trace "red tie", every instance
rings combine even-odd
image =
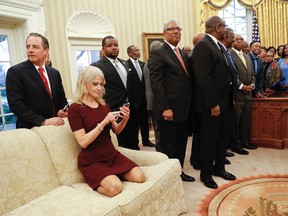
[[[44,71],[45,70],[41,67],[38,68],[40,76],[49,94],[52,99],[52,97],[51,92],[49,87],[48,82],[46,78],[43,73]]]
[[[185,65],[185,64],[179,51],[177,47],[174,48],[174,49],[176,53],[176,55],[180,62],[186,73],[186,75],[188,75]]]

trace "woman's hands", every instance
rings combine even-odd
[[[128,120],[130,116],[130,111],[129,107],[125,106],[121,106],[123,107],[120,107],[120,110],[118,114],[117,115],[115,120],[117,121],[119,118],[119,120],[122,119],[128,121]]]

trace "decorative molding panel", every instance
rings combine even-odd
[[[81,9],[83,10],[79,10],[72,14],[68,20],[67,25],[67,36],[70,37],[82,37],[89,38],[93,37],[98,38],[102,38],[106,36],[107,35],[115,35],[113,27],[108,19],[101,14],[93,10],[85,9]]]

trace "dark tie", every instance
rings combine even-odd
[[[220,43],[219,41],[218,43],[217,43],[222,53],[222,54],[224,57],[227,65],[229,66],[228,57],[226,52],[224,48]]]
[[[49,94],[52,99],[52,95],[49,87],[48,82],[45,76],[44,75],[44,69],[41,67],[38,68],[40,76]]]
[[[254,57],[253,61],[254,63],[255,75],[257,75],[258,71],[258,61],[257,57]]]

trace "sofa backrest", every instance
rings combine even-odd
[[[73,135],[68,121],[65,118],[65,124],[62,126],[47,126],[35,127],[31,129],[38,134],[44,143],[47,149],[54,164],[61,185],[70,185],[75,183],[84,182],[83,174],[79,170],[77,164],[78,158],[81,148],[77,142]]]
[[[44,144],[38,135],[33,131],[26,129],[17,129],[8,131],[0,132],[0,215],[1,215],[29,202],[34,199],[58,187],[60,184],[55,168],[49,154],[48,153]]]

